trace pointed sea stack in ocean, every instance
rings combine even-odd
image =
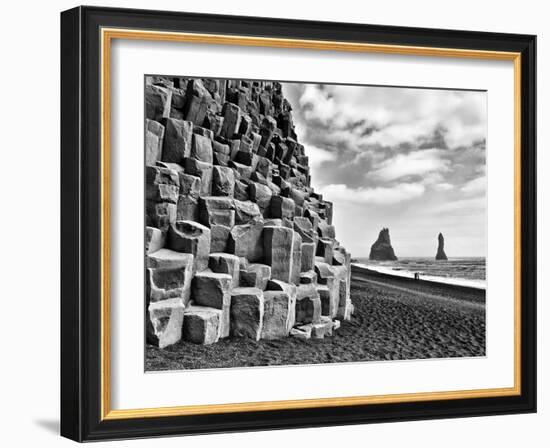
[[[438,246],[437,253],[435,259],[438,260],[448,260],[444,250],[444,238],[442,234],[443,233],[439,233],[438,238]]]
[[[388,228],[383,228],[380,232],[377,240],[371,247],[369,258],[371,260],[388,261],[398,260],[391,245],[390,237]]]

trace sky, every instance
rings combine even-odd
[[[283,83],[283,93],[292,106],[298,141],[304,145],[311,169],[312,185],[326,199],[334,202],[334,219],[337,239],[356,257],[368,257],[371,246],[384,226],[389,228],[393,247],[398,257],[435,256],[439,231],[445,236],[445,251],[449,257],[486,256],[486,92],[386,87]]]

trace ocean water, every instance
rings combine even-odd
[[[486,287],[486,261],[485,257],[478,257],[450,258],[446,261],[437,261],[433,258],[421,257],[410,257],[406,258],[401,258],[396,261],[373,261],[366,258],[359,258],[355,259],[355,263],[381,272],[407,277],[414,277],[415,272],[420,274],[420,278],[428,280],[440,281],[446,283],[450,283],[482,287]]]

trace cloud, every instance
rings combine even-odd
[[[311,123],[330,128],[332,136],[335,131],[344,130],[347,137],[354,140],[356,146],[372,144],[390,146],[414,142],[421,143],[437,134],[447,146],[454,148],[459,146],[470,145],[485,138],[486,130],[486,94],[482,92],[440,90],[432,89],[396,88],[366,86],[318,85],[308,84],[299,92],[298,102],[302,109],[303,118]]]
[[[444,151],[437,149],[424,150],[416,151],[406,154],[399,154],[392,158],[388,159],[381,163],[379,167],[369,174],[374,176],[384,181],[390,181],[409,176],[421,176],[429,173],[450,171],[450,161],[442,158]]]
[[[336,154],[326,149],[320,148],[310,144],[306,144],[305,147],[305,153],[309,159],[309,165],[312,169],[316,168],[324,162],[329,161],[334,161],[336,158]]]
[[[470,195],[476,195],[481,193],[485,193],[487,180],[485,176],[483,176],[473,179],[462,186],[461,191]]]
[[[446,202],[439,205],[436,210],[438,214],[443,213],[462,216],[467,216],[477,214],[480,212],[485,212],[487,206],[485,197],[477,197],[475,198],[463,199],[459,199]]]
[[[487,94],[483,92],[372,86],[357,86],[286,83],[283,87],[285,97],[291,102],[298,140],[305,146],[305,153],[310,159],[312,186],[327,199],[334,202],[334,220],[340,241],[355,255],[368,255],[368,249],[382,226],[388,226],[399,241],[399,254],[418,256],[427,255],[425,240],[431,243],[438,231],[448,235],[450,248],[454,246],[453,255],[483,255],[485,251],[486,202],[484,193],[486,156]]]
[[[343,184],[330,184],[319,189],[325,199],[335,202],[365,203],[387,205],[394,204],[420,197],[425,191],[425,187],[420,183],[403,183],[388,187],[362,188],[350,188]]]
[[[334,98],[328,96],[316,85],[311,84],[306,86],[299,100],[301,106],[304,107],[304,114],[307,119],[312,120],[317,120],[323,123],[325,123],[334,118],[337,111],[337,107]]]
[[[453,189],[454,187],[453,185],[448,183],[443,182],[441,183],[435,184],[434,183],[433,188],[440,191],[448,191]]]

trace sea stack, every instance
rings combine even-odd
[[[369,258],[370,260],[387,261],[392,261],[397,260],[393,247],[391,246],[391,242],[388,228],[383,228],[380,232],[377,240],[371,247]]]
[[[444,250],[444,238],[442,234],[443,233],[439,233],[438,238],[438,246],[437,253],[435,259],[438,260],[448,260]]]

